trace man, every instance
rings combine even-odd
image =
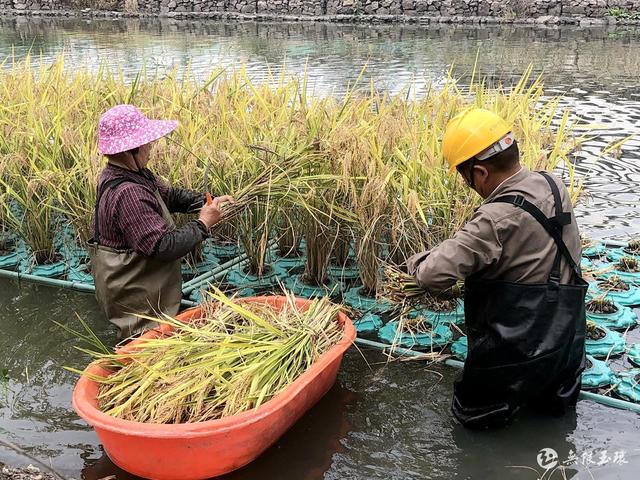
[[[455,384],[452,412],[467,427],[499,426],[508,423],[523,406],[527,405],[558,414],[575,404],[581,385],[581,373],[584,368],[585,313],[584,302],[587,287],[576,264],[581,254],[579,234],[568,191],[559,179],[546,173],[533,173],[520,165],[518,144],[511,134],[512,126],[492,112],[484,109],[471,109],[455,117],[447,126],[443,141],[443,152],[452,172],[455,168],[470,188],[476,191],[484,200],[470,221],[451,238],[430,251],[415,255],[407,261],[408,270],[424,288],[433,293],[441,292],[460,279],[465,279],[465,320],[468,339],[468,355],[463,373]]]
[[[218,197],[207,206],[203,194],[167,186],[158,181],[146,167],[150,159],[151,143],[167,135],[177,127],[177,122],[165,120],[149,120],[133,105],[118,105],[105,113],[100,119],[98,131],[98,150],[107,157],[108,163],[99,176],[94,221],[94,238],[88,243],[97,300],[106,316],[118,329],[118,338],[126,338],[158,325],[149,318],[161,314],[173,316],[178,312],[182,295],[181,258],[207,238],[209,229],[219,221],[221,215],[220,204],[233,199],[228,196]],[[170,212],[198,212],[199,218],[175,229]]]

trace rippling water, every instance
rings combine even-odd
[[[479,70],[492,81],[512,82],[532,62],[545,75],[548,95],[563,95],[563,103],[575,110],[575,119],[601,126],[577,156],[580,172],[592,171],[586,182],[589,195],[587,206],[580,207],[581,224],[596,237],[625,236],[640,233],[640,214],[638,210],[640,171],[639,140],[633,139],[624,146],[618,158],[598,158],[603,146],[640,130],[640,36],[637,31],[618,31],[513,27],[476,28],[397,26],[344,26],[319,24],[209,23],[127,20],[101,21],[0,18],[0,56],[21,59],[29,52],[50,60],[63,51],[70,67],[108,62],[133,76],[143,62],[161,71],[189,65],[200,75],[221,63],[231,68],[244,63],[255,78],[264,77],[266,71],[308,72],[314,92],[339,94],[356,79],[361,68],[367,66],[365,78],[395,93],[414,80],[417,94],[428,82],[442,83],[451,64],[463,83],[480,51]],[[567,478],[636,478],[640,462],[640,423],[638,415],[606,408],[589,402],[580,402],[576,413],[555,421],[528,416],[507,430],[490,433],[472,433],[455,425],[448,411],[454,373],[449,368],[427,369],[419,363],[385,364],[385,359],[375,353],[351,351],[345,360],[339,383],[329,395],[257,462],[227,478],[236,479],[329,479],[374,478],[397,479],[536,478],[532,471],[514,466],[537,468],[536,452],[549,446],[563,457],[592,453],[596,463],[604,449],[609,457],[624,449],[627,465],[579,466],[567,472]],[[70,322],[78,311],[107,342],[114,342],[113,332],[101,321],[93,297],[4,281],[0,285],[0,371],[7,369],[8,382],[0,382],[0,433],[42,457],[50,457],[54,465],[75,478],[96,480],[115,473],[118,480],[133,478],[115,468],[103,455],[95,436],[70,409],[70,396],[75,377],[60,366],[82,366],[87,359],[72,349],[73,342],[50,321]],[[0,448],[0,461],[23,463],[21,458]]]

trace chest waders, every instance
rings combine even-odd
[[[162,313],[172,316],[176,315],[180,307],[182,278],[180,259],[170,262],[162,262],[130,250],[119,250],[100,245],[100,237],[98,217],[98,211],[101,198],[110,188],[114,188],[124,182],[133,182],[133,180],[119,178],[106,181],[98,191],[94,220],[94,238],[88,242],[88,251],[90,256],[97,301],[109,321],[118,327],[118,339],[126,338],[155,327],[157,323],[137,316],[137,315],[156,316]],[[171,229],[175,226],[168,210],[157,189],[154,194],[162,210],[162,216]]]
[[[580,271],[562,239],[563,226],[571,223],[571,214],[563,212],[559,189],[552,178],[542,173],[552,189],[555,205],[555,216],[549,219],[533,204],[520,195],[502,196],[491,201],[511,204],[526,211],[540,223],[555,242],[557,251],[551,272],[545,284],[530,284],[480,279],[481,273],[468,278],[465,284],[465,312],[468,341],[468,355],[461,377],[455,382],[452,410],[456,418],[466,426],[474,428],[507,424],[524,404],[555,414],[562,414],[568,406],[575,405],[581,386],[581,373],[585,366],[584,346],[586,325],[585,308],[586,283],[581,277]],[[561,284],[560,266],[563,257],[573,272],[570,284]]]

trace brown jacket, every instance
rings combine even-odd
[[[422,286],[435,294],[453,285],[456,281],[482,271],[481,278],[531,284],[547,282],[556,252],[554,241],[539,223],[528,213],[516,206],[503,203],[487,203],[493,199],[505,195],[521,195],[534,204],[548,217],[555,216],[553,196],[548,183],[542,175],[523,169],[500,184],[477,210],[471,220],[451,238],[429,251],[415,255],[407,261],[408,270]],[[564,227],[563,238],[574,260],[579,263],[581,252],[579,233],[568,191],[560,179],[553,177],[559,187],[564,211],[571,212],[571,224]],[[570,269],[563,258],[561,266],[561,283],[569,283],[571,276]]]

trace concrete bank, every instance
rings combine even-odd
[[[412,23],[499,24],[510,23],[521,24],[618,25],[640,25],[640,0],[0,0],[0,14],[44,16],[119,17],[156,17],[200,19],[314,21],[352,23]]]

